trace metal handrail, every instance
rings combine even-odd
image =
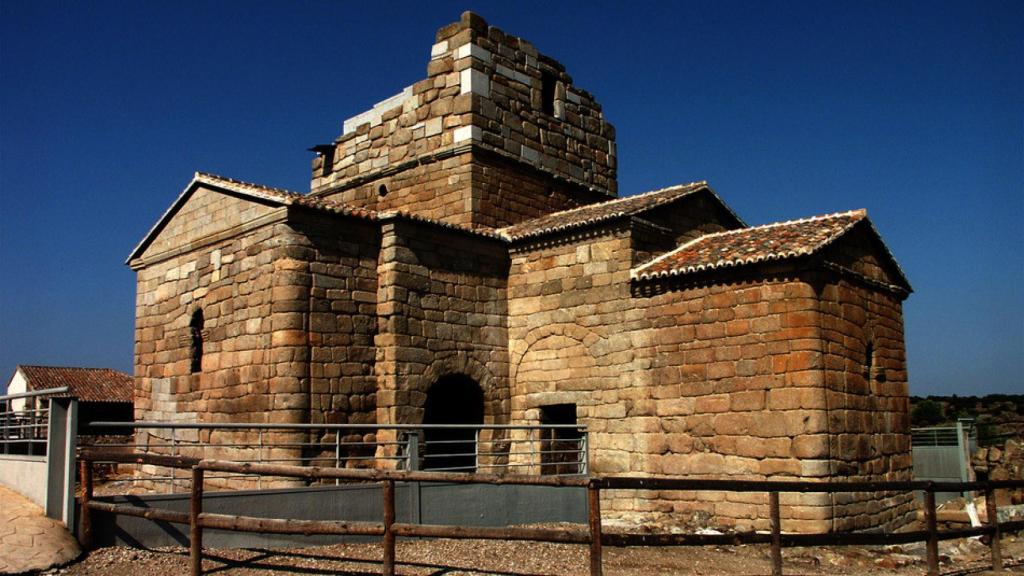
[[[516,425],[508,424],[358,424],[258,423],[176,423],[145,421],[123,422],[97,421],[86,425],[93,427],[142,428],[173,429],[274,429],[297,430],[426,430],[434,429],[495,430],[525,430],[570,429],[586,431],[586,426],[575,424]]]
[[[69,387],[65,386],[66,387],[60,387],[41,390],[28,392],[4,395],[0,395],[0,401],[49,395],[65,393],[69,391]]]

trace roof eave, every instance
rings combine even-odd
[[[218,183],[217,178],[208,177],[202,173],[197,171],[191,180],[181,193],[134,249],[124,263],[134,268],[134,265],[172,217],[190,197],[200,185],[232,196],[245,198],[278,206],[292,205],[290,201],[284,201],[280,198],[252,190],[242,190],[228,187]]]

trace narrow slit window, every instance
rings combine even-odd
[[[202,366],[203,344],[204,316],[201,309],[196,309],[192,314],[189,325],[190,337],[190,369],[191,373],[197,373],[201,372]]]
[[[321,174],[323,176],[329,176],[333,170],[335,150],[334,146],[330,146],[322,149],[323,164]]]
[[[875,355],[873,341],[869,341],[866,347],[863,374],[866,381],[870,382],[874,379],[875,365]]]
[[[542,112],[550,115],[554,115],[555,109],[555,99],[556,85],[557,81],[553,73],[542,71],[541,82]]]

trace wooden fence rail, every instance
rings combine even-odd
[[[923,481],[877,482],[829,482],[703,480],[637,477],[562,477],[497,475],[383,470],[365,470],[245,463],[133,453],[129,454],[93,449],[80,453],[82,483],[80,540],[84,549],[91,547],[93,510],[190,525],[190,563],[192,576],[202,575],[202,541],[204,528],[260,533],[382,536],[383,545],[382,574],[395,576],[395,543],[397,536],[475,539],[491,539],[590,544],[590,576],[602,576],[602,546],[646,546],[770,544],[773,576],[782,576],[782,547],[825,545],[867,545],[926,542],[928,576],[938,576],[938,544],[940,540],[988,534],[993,568],[1001,571],[1000,533],[1024,529],[1024,521],[998,523],[994,493],[996,489],[1024,487],[1024,480],[955,483]],[[587,491],[588,529],[548,528],[478,527],[400,523],[395,521],[395,483],[402,481],[585,487]],[[206,471],[313,479],[338,479],[382,484],[383,522],[320,521],[234,516],[203,512],[203,484]],[[600,513],[600,490],[703,490],[768,493],[771,532],[728,534],[603,534]],[[923,490],[926,529],[901,533],[855,533],[783,534],[779,498],[781,492],[827,492],[908,491]],[[136,463],[192,470],[190,508],[188,513],[97,501],[93,499],[93,463],[98,461]],[[988,518],[985,526],[939,532],[937,528],[935,492],[958,492],[972,490],[985,492]]]

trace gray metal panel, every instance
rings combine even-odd
[[[912,448],[914,476],[918,480],[926,480],[961,481],[961,449],[957,446],[916,446]]]
[[[928,480],[946,482],[959,482],[963,481],[961,477],[961,447],[956,445],[950,446],[912,446],[914,480]],[[960,493],[952,493],[938,492],[935,500],[940,503],[959,497]]]
[[[487,485],[423,484],[420,505],[422,522],[426,524],[456,524],[468,526],[503,526],[534,523],[557,522],[587,523],[586,489],[574,487],[514,486],[516,490],[507,490],[513,486],[497,485]]]
[[[422,523],[497,526],[562,521],[586,522],[586,489],[537,486],[441,485],[423,484],[421,496],[419,483],[398,483],[396,487],[396,519],[400,522],[415,522],[422,512]],[[204,511],[223,514],[316,520],[382,521],[383,511],[381,488],[376,485],[349,485],[254,491],[208,492],[204,495]],[[188,526],[93,512],[95,546],[126,545],[148,548],[188,544]],[[204,530],[204,545],[211,547],[261,547],[328,544],[341,542],[378,541],[379,537],[353,536],[316,536],[255,534],[214,530]],[[126,496],[96,499],[185,512],[189,506],[189,494]]]

